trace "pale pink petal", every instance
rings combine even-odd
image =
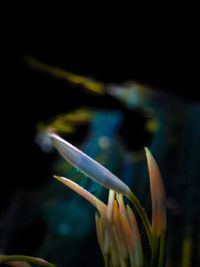
[[[77,193],[82,196],[98,209],[100,213],[106,214],[107,207],[102,201],[86,190],[85,189],[74,182],[64,177],[56,176],[53,177],[58,180],[62,183],[66,185],[66,186],[70,188]]]
[[[107,216],[110,222],[112,220],[113,210],[114,201],[115,197],[115,193],[113,189],[112,191],[110,188],[109,192],[108,203],[107,212]]]

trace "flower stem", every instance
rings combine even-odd
[[[153,267],[158,266],[158,262],[159,248],[159,243],[160,239],[158,235],[153,235],[152,240],[152,255],[151,262],[150,266]]]
[[[138,213],[141,219],[147,234],[147,235],[151,249],[153,249],[152,237],[151,226],[148,218],[146,213],[143,208],[136,196],[135,196],[133,192],[130,191],[127,195],[128,199],[131,201]]]
[[[109,267],[110,255],[108,254],[106,254],[104,259],[105,263],[105,267]]]
[[[158,266],[160,267],[164,267],[165,259],[165,255],[166,239],[166,231],[162,232],[160,239],[159,255],[159,261]]]

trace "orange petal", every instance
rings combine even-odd
[[[145,149],[147,160],[149,173],[150,181],[150,185],[152,204],[152,233],[155,235],[160,235],[162,231],[165,231],[167,222],[166,217],[166,201],[164,185],[161,176],[158,166],[150,151],[146,148]]]
[[[138,266],[143,266],[143,254],[142,247],[141,238],[137,222],[133,212],[129,205],[127,205],[127,209],[128,219],[130,223],[131,228],[132,228],[134,239],[134,257],[135,265]]]
[[[108,232],[109,243],[110,253],[112,264],[112,266],[120,266],[120,251],[118,249],[118,245],[117,247],[116,241],[113,230],[113,226],[111,222],[109,222],[109,227],[107,228]]]
[[[120,218],[121,226],[123,230],[126,241],[126,242],[128,249],[131,265],[132,267],[134,263],[134,257],[133,259],[134,253],[134,239],[132,230],[126,217],[124,214],[120,214]]]
[[[124,239],[121,234],[121,230],[120,232],[118,228],[116,225],[111,226],[113,227],[113,233],[115,240],[116,245],[118,250],[118,252],[121,256],[123,259],[127,259],[128,255],[127,247],[125,241],[124,243]]]
[[[112,219],[114,226],[114,230],[116,238],[116,242],[119,247],[120,245],[120,250],[123,258],[126,259],[128,256],[128,247],[126,241],[126,237],[125,237],[123,228],[121,224],[120,217],[120,212],[118,204],[116,200],[114,200],[113,213],[113,221]],[[117,196],[119,201],[121,202],[121,207],[125,212],[125,208],[123,202],[123,198],[119,199],[119,196]],[[124,206],[124,210],[123,208]]]

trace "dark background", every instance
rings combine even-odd
[[[121,83],[128,80],[135,80],[151,86],[156,90],[174,94],[190,103],[195,103],[200,99],[197,78],[195,71],[195,63],[190,49],[186,50],[182,39],[170,41],[170,36],[166,36],[157,43],[153,35],[149,34],[143,41],[137,36],[137,42],[129,35],[122,36],[118,34],[115,38],[102,36],[102,32],[95,32],[96,40],[86,28],[79,28],[75,35],[64,33],[52,35],[49,24],[40,26],[37,20],[36,29],[20,31],[23,36],[14,36],[11,48],[6,47],[6,65],[7,83],[2,85],[3,103],[2,120],[2,132],[6,135],[2,145],[6,145],[6,164],[13,164],[11,170],[16,174],[11,183],[18,184],[21,179],[28,185],[35,187],[42,180],[36,181],[29,177],[39,173],[38,169],[45,172],[45,167],[40,168],[42,155],[34,143],[35,128],[37,121],[44,121],[61,112],[85,105],[102,108],[110,108],[121,106],[118,102],[106,96],[101,98],[91,94],[87,94],[82,90],[71,87],[63,81],[55,79],[45,74],[32,70],[23,60],[24,55],[30,55],[41,61],[53,66],[60,67],[72,72],[88,76],[107,83]],[[24,178],[28,172],[29,179]],[[7,165],[6,172],[11,169]],[[83,36],[86,31],[87,35]]]
[[[199,93],[199,83],[196,69],[198,64],[196,46],[196,33],[194,27],[189,25],[187,19],[176,17],[177,13],[173,14],[176,24],[169,13],[165,18],[161,13],[157,20],[153,21],[153,16],[147,12],[135,17],[136,12],[125,15],[125,20],[119,15],[114,12],[108,13],[108,23],[103,12],[97,17],[96,13],[90,12],[89,16],[83,11],[79,13],[74,12],[72,18],[68,16],[72,13],[66,8],[64,9],[58,5],[45,7],[32,5],[15,10],[15,16],[9,15],[10,25],[3,40],[5,47],[1,50],[2,56],[2,66],[5,71],[6,84],[2,82],[2,118],[1,131],[3,135],[1,142],[2,163],[1,174],[1,191],[0,201],[2,205],[1,214],[5,212],[11,203],[13,195],[17,190],[21,191],[32,192],[46,183],[52,175],[51,164],[53,155],[44,155],[36,145],[34,140],[36,131],[35,127],[38,121],[44,121],[57,114],[84,105],[106,108],[118,107],[120,103],[106,96],[100,99],[92,95],[86,95],[83,91],[73,90],[66,94],[66,83],[37,72],[30,69],[23,60],[24,55],[30,55],[50,65],[61,67],[72,72],[92,77],[99,81],[118,83],[133,79],[153,86],[157,90],[174,94],[188,102],[194,103],[200,100]]]

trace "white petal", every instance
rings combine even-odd
[[[54,146],[64,158],[64,159],[70,163],[78,169],[87,176],[96,182],[108,188],[108,189],[112,189],[117,192],[119,192],[125,195],[130,191],[129,187],[124,183],[116,176],[103,166],[78,149],[57,135],[55,134],[48,134],[51,139],[52,143]]]

